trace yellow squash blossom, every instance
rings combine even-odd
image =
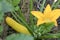
[[[16,21],[9,17],[6,17],[6,23],[12,28],[18,32],[26,34],[29,34],[30,36],[30,33],[26,27],[16,22]]]
[[[52,10],[49,4],[48,4],[43,13],[39,11],[31,11],[32,15],[33,15],[38,18],[37,25],[44,24],[42,23],[54,22],[56,27],[57,25],[57,21],[56,20],[60,15],[60,9],[58,9]]]

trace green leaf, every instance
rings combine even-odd
[[[3,0],[0,0],[1,1]]]
[[[1,4],[2,12],[5,12],[3,13],[13,11],[13,6],[5,0],[2,0],[0,3]]]
[[[0,24],[0,36],[2,32],[3,30],[3,28]]]
[[[34,39],[31,35],[19,34],[13,34],[9,36],[4,40],[34,40]]]
[[[0,12],[0,24],[2,22],[4,18],[3,19],[4,13]]]
[[[17,6],[19,4],[20,0],[12,0],[12,4],[15,6]]]
[[[42,38],[60,38],[60,33],[55,33],[57,34],[47,34],[40,37]]]
[[[45,24],[41,24],[37,29],[38,32],[42,34],[45,34],[51,31],[54,26],[54,23],[43,23]]]
[[[2,9],[2,4],[0,2],[0,12]]]
[[[19,6],[17,6],[13,8],[17,11],[18,9],[19,11]]]

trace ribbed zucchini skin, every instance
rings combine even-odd
[[[22,25],[16,22],[16,21],[9,17],[6,17],[6,23],[12,28],[18,32],[26,34],[30,34],[26,27],[25,27]]]

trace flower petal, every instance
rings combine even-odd
[[[51,14],[52,18],[52,19],[56,20],[60,15],[60,9],[55,9],[57,10],[53,10]]]
[[[49,4],[48,4],[44,11],[44,15],[49,15],[51,11],[51,8]]]
[[[42,24],[46,22],[41,19],[38,19],[37,24],[38,27],[41,23]]]
[[[53,21],[56,27],[57,25],[58,27],[57,23],[56,19],[55,21],[54,19]]]
[[[50,21],[54,22],[55,26],[59,26],[57,24],[57,21],[54,19],[53,19]]]
[[[31,11],[31,12],[34,16],[38,18],[43,17],[43,14],[39,11]]]
[[[57,21],[55,21],[55,26],[58,26]]]

